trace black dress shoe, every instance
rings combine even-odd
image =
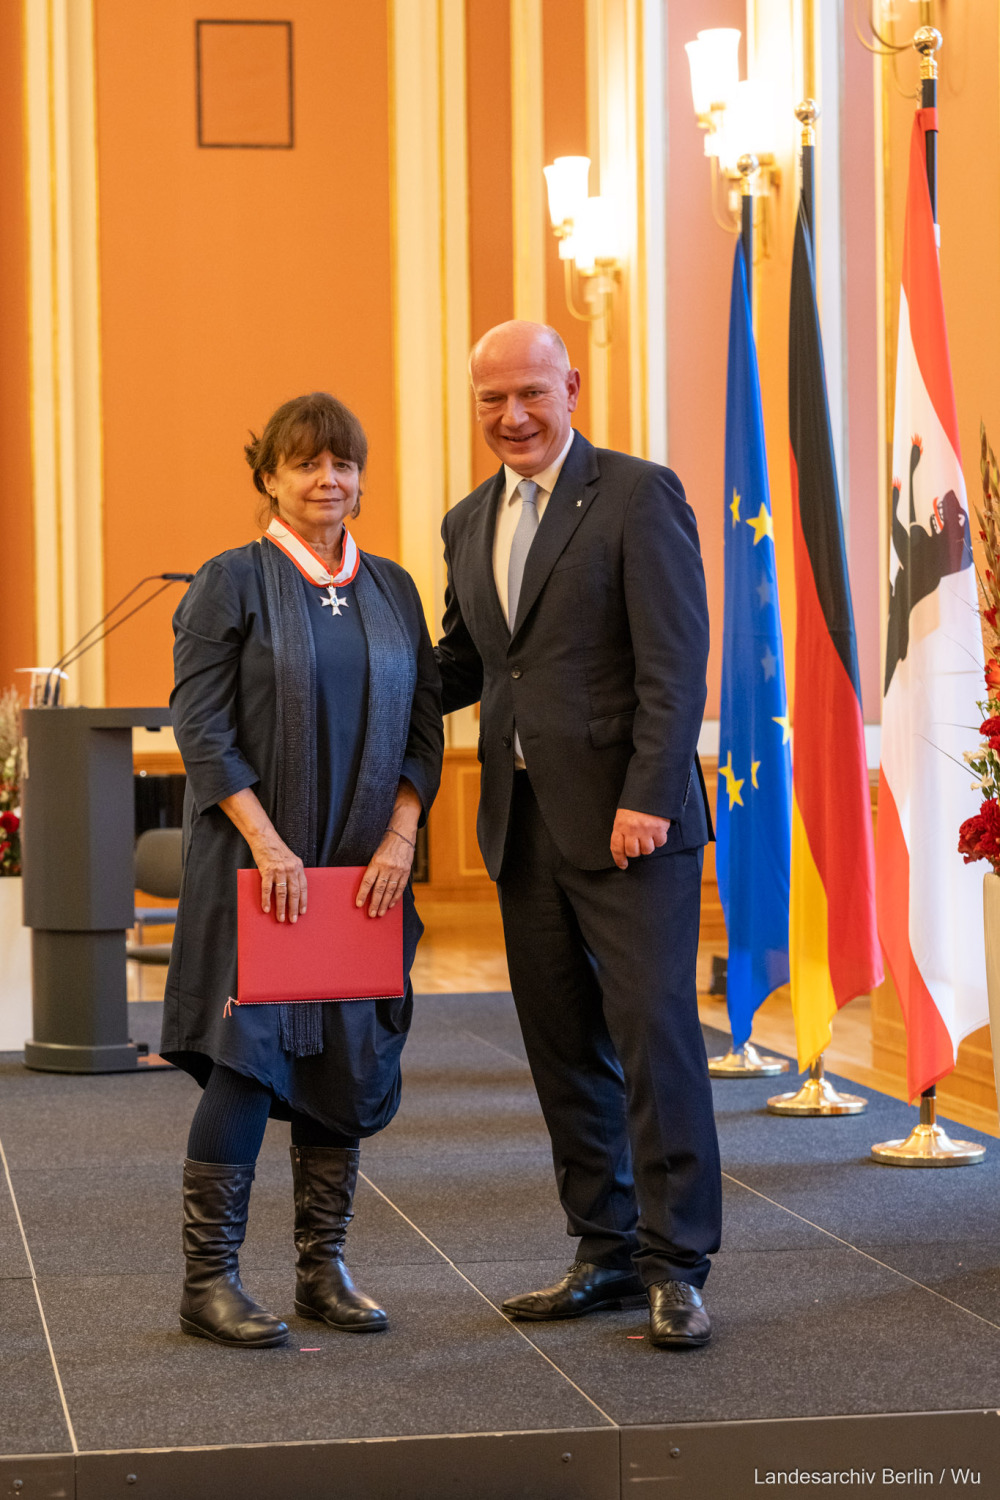
[[[502,1311],[512,1318],[539,1321],[578,1317],[599,1309],[621,1307],[622,1299],[642,1296],[643,1287],[639,1277],[630,1272],[602,1267],[584,1262],[574,1262],[562,1279],[552,1286],[510,1298],[503,1302]]]
[[[685,1282],[670,1280],[650,1286],[649,1292],[651,1341],[656,1347],[675,1348],[700,1348],[709,1342],[711,1335],[711,1322],[699,1290]]]

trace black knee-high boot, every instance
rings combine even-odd
[[[347,1228],[353,1216],[352,1204],[358,1173],[360,1151],[356,1149],[314,1146],[291,1146],[295,1212],[294,1238],[297,1251],[296,1312],[305,1317],[319,1319],[340,1330],[356,1332],[379,1331],[387,1326],[387,1314],[373,1300],[357,1290],[342,1257]]]
[[[289,1332],[286,1324],[258,1306],[241,1287],[237,1254],[244,1241],[254,1166],[196,1162],[189,1159],[184,1164],[183,1193],[184,1220],[183,1237],[186,1271],[180,1313],[181,1326],[185,1332],[238,1347],[268,1347],[285,1343]]]

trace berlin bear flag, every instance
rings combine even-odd
[[[760,391],[742,244],[737,244],[733,273],[728,360],[725,468],[725,575],[716,867],[728,938],[727,999],[734,1050],[749,1041],[754,1012],[773,990],[788,981],[788,925],[791,775],[782,637]]]
[[[790,309],[789,392],[793,534],[796,587],[796,634],[790,930],[791,996],[800,1069],[810,1066],[829,1044],[831,1020],[837,1009],[876,986],[884,978],[875,913],[875,859],[855,631],[830,423],[820,325],[816,303],[810,227],[804,203],[800,202],[793,254]]]
[[[913,1098],[952,1070],[961,1039],[988,1021],[985,969],[981,876],[956,853],[959,824],[979,810],[980,794],[972,790],[962,756],[978,726],[977,698],[984,697],[984,659],[934,223],[925,167],[925,131],[936,128],[935,111],[923,108],[916,113],[911,142],[900,299],[894,428],[889,607],[883,705],[877,860],[879,935],[904,1013],[908,1038],[908,1091]]]

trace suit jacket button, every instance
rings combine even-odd
[[[511,675],[514,680],[519,679],[522,675],[522,670],[519,668],[515,668],[511,670]]]
[[[502,738],[502,743],[505,748],[511,748],[512,742],[511,737],[504,735]]]

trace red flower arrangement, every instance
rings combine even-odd
[[[988,700],[978,703],[983,719],[980,728],[982,742],[976,751],[966,752],[964,757],[978,778],[972,785],[984,795],[978,814],[962,822],[959,832],[958,850],[967,864],[984,858],[1000,874],[1000,709],[1000,636],[997,625],[1000,608],[1000,586],[997,575],[1000,558],[1000,470],[981,423],[981,444],[982,508],[978,513],[980,539],[983,543],[986,565],[981,572],[977,568],[977,581],[981,597],[980,614],[983,621],[987,658],[984,674]]]
[[[995,798],[986,798],[983,802],[979,813],[964,821],[960,827],[958,848],[966,863],[981,859],[988,859],[996,868],[1000,860],[1000,805]]]
[[[0,693],[0,877],[21,875],[20,808],[20,701],[15,689]]]

